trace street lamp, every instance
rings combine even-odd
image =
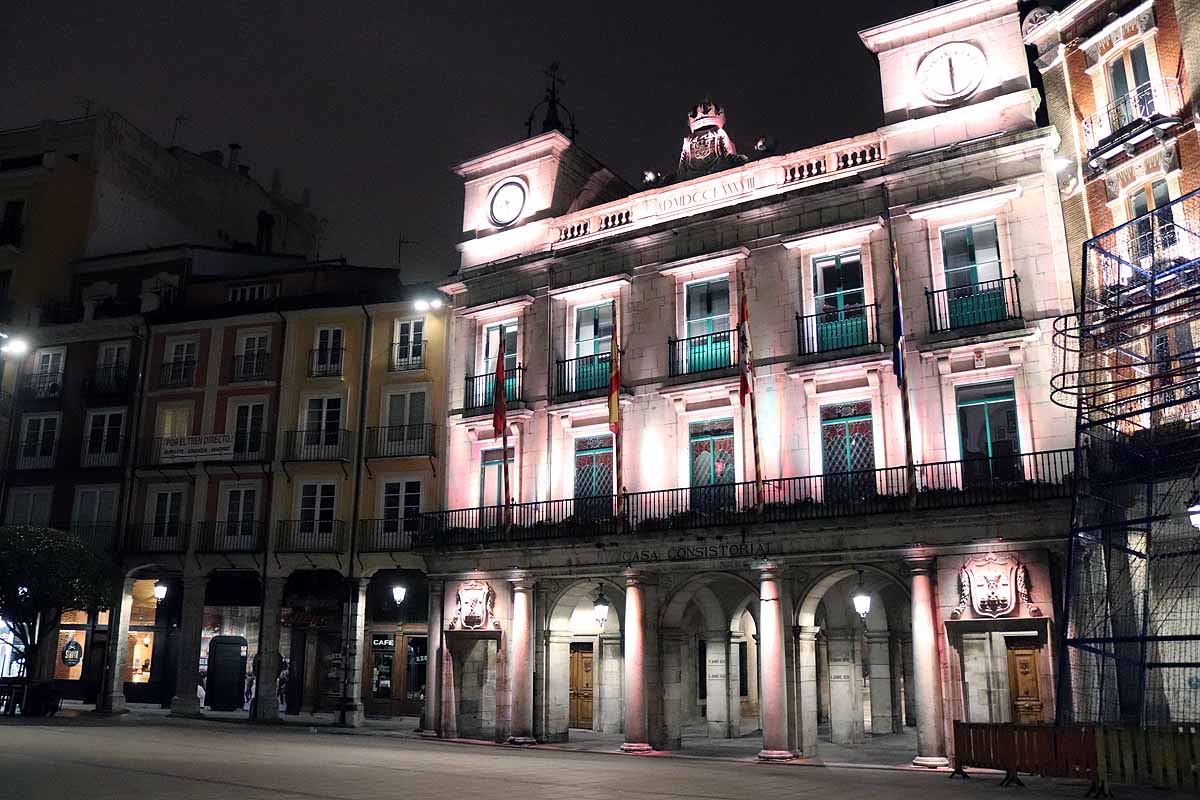
[[[417,311],[424,312],[433,309],[440,309],[444,303],[439,296],[427,299],[423,298],[414,301],[414,307]]]
[[[1189,500],[1187,509],[1189,521],[1194,528],[1200,530],[1200,494],[1192,496]]]
[[[406,596],[406,587],[399,585],[394,585],[392,588],[392,596],[395,603],[398,606],[403,603]]]
[[[153,593],[157,603],[165,599],[168,589],[167,584],[160,580],[156,580],[153,589]]]
[[[596,622],[601,629],[605,628],[610,608],[610,602],[603,592],[602,584],[598,584],[597,590],[597,594],[594,600],[594,613]]]
[[[862,570],[859,570],[859,583],[856,591],[852,598],[853,605],[855,610],[864,621],[869,613],[871,605],[871,598],[863,586],[862,575]]]
[[[0,334],[0,338],[3,338],[3,343],[0,347],[0,351],[6,355],[17,356],[21,356],[27,353],[29,349],[29,344],[27,340],[21,337],[13,337],[6,334]]]

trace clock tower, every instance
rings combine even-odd
[[[1033,128],[1040,97],[1030,82],[1016,0],[961,0],[859,32],[863,42],[879,59],[885,124],[890,153],[928,149],[998,132]]]

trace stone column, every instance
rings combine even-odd
[[[649,655],[646,644],[645,593],[644,576],[639,573],[626,571],[625,619],[624,694],[625,698],[624,743],[620,746],[623,752],[646,752],[651,750],[648,719],[646,675],[646,667]]]
[[[827,630],[829,661],[828,671],[830,688],[830,725],[831,741],[840,744],[861,744],[865,739],[861,671],[861,663],[857,647],[858,631],[844,628]]]
[[[253,719],[260,722],[273,722],[279,719],[278,682],[280,663],[280,653],[281,611],[286,577],[273,576],[266,579],[263,586],[264,597],[259,629],[259,641],[257,687]]]
[[[901,648],[900,637],[892,633],[889,637],[889,656],[891,699],[892,719],[892,732],[897,733],[902,732],[904,727],[903,698],[901,690],[902,680],[901,680],[903,657]]]
[[[342,694],[340,703],[338,724],[344,727],[361,727],[364,722],[364,708],[361,696],[362,658],[365,635],[366,596],[369,579],[355,578],[348,581],[349,595],[343,612],[348,616],[342,631],[348,632],[348,640],[342,643]]]
[[[819,629],[815,626],[800,626],[797,636],[799,668],[800,672],[799,687],[799,705],[800,709],[798,751],[802,756],[811,757],[816,755],[818,736],[818,696],[817,659],[825,649],[823,638],[818,640],[817,636]]]
[[[509,678],[508,684],[511,695],[511,720],[507,744],[536,744],[533,734],[533,678],[532,661],[533,599],[533,581],[526,576],[512,578],[512,621],[508,639],[509,648],[508,661]]]
[[[176,692],[172,700],[170,714],[176,716],[200,716],[200,704],[197,694],[200,651],[202,636],[204,599],[208,576],[194,576],[185,576],[182,582],[183,592],[176,685]]]
[[[914,688],[917,721],[918,755],[913,761],[914,765],[934,768],[948,765],[942,735],[942,710],[939,674],[939,663],[932,579],[934,566],[929,560],[910,564],[912,579],[912,637]]]
[[[829,674],[829,653],[827,636],[820,636],[816,643],[817,652],[816,656],[817,670],[817,688],[819,704],[817,708],[817,722],[829,722],[830,695]]]
[[[761,697],[763,709],[763,748],[758,755],[759,760],[773,761],[792,759],[794,754],[789,750],[785,644],[784,640],[786,611],[783,607],[782,579],[776,566],[768,564],[759,567],[760,591],[760,644],[762,687]]]
[[[869,657],[869,683],[872,730],[873,735],[889,734],[894,732],[892,714],[892,686],[890,660],[890,635],[886,632],[869,631],[865,634]]]
[[[128,654],[128,640],[132,603],[133,577],[119,581],[113,588],[113,603],[109,616],[109,639],[106,652],[106,662],[104,678],[97,704],[96,711],[102,713],[119,714],[128,712],[124,692],[124,675]]]
[[[706,719],[709,738],[730,738],[734,735],[732,722],[733,718],[732,710],[738,708],[731,695],[731,685],[736,679],[736,674],[731,677],[730,647],[731,635],[729,630],[706,631],[705,640],[706,663],[704,667],[706,683]]]
[[[430,581],[428,589],[428,627],[426,685],[426,694],[420,727],[422,734],[435,736],[440,734],[440,698],[443,637],[443,608],[444,584],[440,581]]]

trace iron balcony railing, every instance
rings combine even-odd
[[[925,289],[931,332],[936,333],[962,329],[985,324],[1022,319],[1018,277],[1014,274],[1005,278],[938,290]]]
[[[492,407],[495,389],[495,375],[493,371],[485,374],[469,376],[465,378],[464,413],[477,413]],[[505,369],[505,398],[507,403],[521,402],[522,396],[522,387],[525,368],[519,364],[514,367]]]
[[[424,347],[420,345],[414,345],[410,343],[392,343],[391,348],[388,369],[394,372],[423,369],[424,365]]]
[[[511,522],[506,524],[504,507],[496,506],[421,513],[415,543],[418,547],[516,542],[684,530],[737,524],[782,523],[884,513],[945,509],[1070,498],[1075,451],[1066,449],[1000,457],[938,462],[914,466],[910,493],[908,469],[904,466],[764,481],[762,512],[756,508],[756,489],[753,481],[630,493],[625,496],[623,516],[618,518],[615,497],[606,496],[514,504],[511,509]]]
[[[49,370],[29,373],[22,378],[21,389],[23,397],[28,400],[37,400],[52,399],[60,397],[62,393],[64,375],[62,370]]]
[[[130,391],[130,383],[128,366],[124,364],[97,367],[85,380],[84,389],[87,396],[91,400],[119,398],[127,396]]]
[[[865,346],[879,343],[877,312],[877,304],[849,307],[802,316],[796,316],[799,355],[812,355]]]
[[[343,375],[343,371],[345,348],[317,348],[310,350],[309,363],[309,377],[339,377]]]
[[[669,372],[671,377],[682,376],[729,369],[737,364],[738,356],[735,331],[730,330],[704,334],[683,339],[668,338]]]
[[[357,547],[358,551],[371,553],[412,550],[413,546],[413,537],[419,527],[419,516],[406,519],[394,517],[368,519],[362,520],[360,524]]]
[[[350,430],[331,428],[323,429],[286,431],[283,461],[350,461],[353,443]]]
[[[367,428],[366,458],[392,458],[434,455],[435,427],[432,423],[396,426],[372,427]]]
[[[117,535],[118,526],[114,523],[94,523],[92,524],[73,524],[69,526],[69,530],[87,545],[95,550],[102,551],[108,551],[114,549],[117,544]]]
[[[159,387],[164,388],[179,388],[190,387],[194,384],[197,361],[193,359],[177,359],[163,362],[160,372]]]
[[[342,553],[346,551],[346,524],[343,520],[329,519],[301,519],[299,520],[281,520],[278,524],[276,532],[275,549],[276,553]]]
[[[190,526],[178,520],[164,520],[157,522],[134,524],[127,527],[123,548],[126,552],[137,553],[182,553],[187,551],[190,533]]]
[[[1110,103],[1103,109],[1083,119],[1082,128],[1085,145],[1090,153],[1116,141],[1124,134],[1132,134],[1145,125],[1162,119],[1175,117],[1182,108],[1182,98],[1177,80],[1168,78],[1139,84],[1126,94]]]
[[[610,381],[611,353],[606,352],[564,360],[557,360],[555,378],[555,396],[560,398],[601,396],[607,393]]]
[[[274,435],[272,431],[235,431],[232,435],[232,441],[223,447],[213,446],[201,447],[197,450],[191,449],[187,440],[200,437],[172,437],[168,436],[148,437],[142,441],[138,463],[144,465],[160,465],[204,463],[253,463],[271,461],[274,448]]]
[[[196,551],[207,553],[237,552],[250,553],[259,553],[265,551],[267,523],[261,520],[243,520],[239,521],[209,522],[196,525],[198,534]]]
[[[266,378],[270,354],[264,351],[253,351],[232,356],[230,382],[242,382],[263,380]]]
[[[44,439],[28,440],[19,442],[14,457],[13,467],[20,470],[33,469],[48,469],[53,468],[57,449],[57,442],[48,442]]]
[[[126,441],[125,437],[102,437],[97,440],[85,438],[80,451],[79,467],[86,468],[115,467],[121,465]]]

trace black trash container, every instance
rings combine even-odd
[[[205,700],[210,709],[218,711],[230,711],[242,709],[244,704],[247,661],[247,640],[239,636],[217,636],[209,641],[207,676]]]

